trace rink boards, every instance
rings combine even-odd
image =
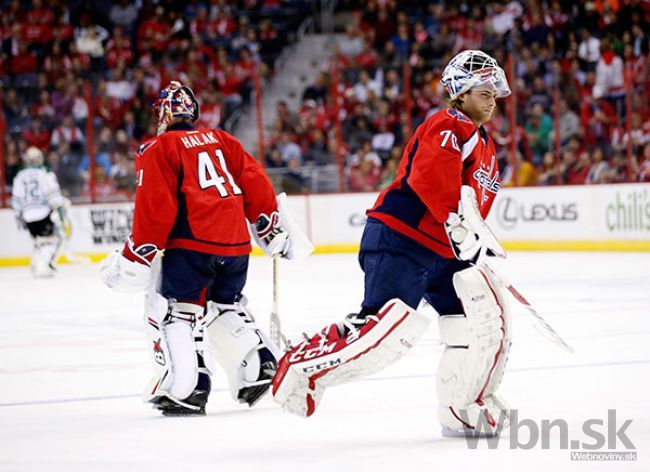
[[[506,188],[500,190],[488,222],[508,250],[557,250],[650,251],[650,184],[617,184],[619,185]],[[317,252],[353,252],[357,250],[365,222],[365,211],[373,205],[377,193],[356,193],[295,196],[289,197],[289,203],[295,218],[315,244]],[[76,205],[69,210],[73,232],[67,251],[72,257],[85,256],[94,260],[100,259],[109,251],[120,246],[129,233],[132,221],[133,204],[127,203]],[[32,243],[26,230],[19,228],[10,209],[0,210],[0,265],[20,265],[28,263]]]

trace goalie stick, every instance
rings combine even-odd
[[[472,229],[484,243],[477,261],[484,260],[479,265],[483,267],[493,275],[513,296],[519,303],[523,305],[532,316],[531,320],[534,328],[545,338],[568,352],[573,353],[574,351],[548,323],[532,306],[528,300],[511,284],[498,274],[485,261],[488,249],[497,257],[506,258],[506,253],[494,234],[485,222],[482,217],[479,210],[474,189],[469,186],[463,185],[461,188],[461,207],[467,222]]]
[[[273,297],[271,314],[270,319],[270,337],[274,344],[276,344],[280,349],[287,350],[289,347],[287,340],[281,330],[281,324],[278,309],[278,269],[280,254],[273,256]]]
[[[567,352],[574,353],[573,348],[569,345],[563,339],[533,307],[530,303],[513,285],[508,282],[493,269],[485,263],[482,263],[481,266],[491,273],[513,296],[521,305],[523,305],[532,316],[531,321],[536,331],[546,339],[559,346]]]

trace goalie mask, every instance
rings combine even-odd
[[[472,89],[478,87],[485,88],[496,93],[497,98],[508,97],[511,93],[504,71],[498,64],[495,59],[483,52],[478,50],[465,50],[456,55],[448,64],[445,68],[442,75],[441,82],[447,92],[452,100]]]
[[[156,121],[157,133],[159,135],[165,132],[172,120],[179,118],[189,118],[193,124],[199,118],[199,105],[192,90],[188,87],[183,85],[178,81],[171,81],[167,88],[161,90],[157,99],[154,103],[152,109],[153,116]]]

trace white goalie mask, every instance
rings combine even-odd
[[[497,97],[501,98],[509,96],[511,92],[504,72],[495,59],[480,50],[465,50],[456,55],[448,64],[445,68],[442,75],[441,82],[447,92],[452,100],[463,94],[471,89],[479,87],[495,92]]]

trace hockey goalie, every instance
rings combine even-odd
[[[291,232],[285,229],[286,214],[278,205],[272,185],[262,168],[234,137],[222,130],[193,128],[199,114],[199,105],[191,89],[173,80],[159,95],[152,109],[159,135],[142,144],[136,157],[137,186],[132,234],[121,249],[110,254],[102,263],[101,278],[107,286],[119,292],[147,291],[145,317],[155,374],[143,398],[165,415],[204,415],[211,388],[211,377],[217,363],[225,370],[233,400],[252,406],[269,390],[281,352],[257,324],[242,293],[246,282],[251,247],[249,229],[258,244],[268,255],[292,259],[295,250]]]
[[[423,298],[437,311],[441,340],[446,345],[437,372],[438,417],[445,435],[497,434],[508,422],[508,410],[497,392],[504,370],[511,342],[510,316],[503,288],[480,263],[487,255],[506,255],[485,222],[499,187],[499,175],[494,144],[483,125],[490,120],[498,99],[511,94],[504,72],[493,58],[481,51],[467,50],[454,57],[445,68],[441,81],[449,96],[448,106],[429,117],[418,129],[407,144],[394,182],[380,194],[373,208],[367,212],[368,219],[361,242],[359,261],[364,274],[365,291],[361,312],[350,315],[291,348],[280,360],[272,389],[274,399],[288,410],[304,417],[315,413],[327,387],[355,380],[379,371],[403,356],[423,334],[431,321],[416,309]]]

